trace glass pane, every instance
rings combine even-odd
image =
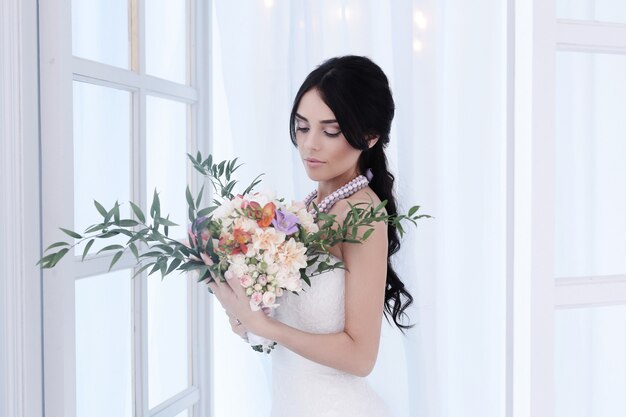
[[[556,389],[555,416],[560,417],[609,417],[626,415],[626,398],[623,394],[626,390],[626,305],[604,307],[557,310],[555,322],[555,371]]]
[[[557,0],[557,18],[584,20],[593,20],[609,22],[626,22],[626,3],[622,0]]]
[[[555,273],[557,277],[621,274],[626,273],[626,220],[626,165],[624,161],[626,153],[626,97],[626,56],[607,54],[594,54],[573,52],[558,52],[557,57],[556,98],[557,102],[556,147],[556,245]]]
[[[187,38],[188,27],[187,22],[187,0],[152,0],[145,3],[146,27],[146,72],[151,75],[184,84],[188,83],[187,71],[188,67]]]
[[[131,271],[123,270],[78,280],[75,284],[76,328],[76,392],[78,417],[108,417],[112,416],[129,417],[133,416],[132,373],[132,338]]]
[[[180,413],[175,416],[176,417],[189,417],[190,415],[190,413],[189,409],[187,409]]]
[[[93,199],[97,200],[107,209],[111,209],[117,199],[121,203],[120,213],[122,217],[129,217],[131,210],[128,202],[131,198],[130,179],[131,165],[130,159],[131,137],[131,94],[126,91],[80,82],[74,82],[73,102],[74,156],[74,227],[80,234],[89,226],[102,221],[102,217],[94,206]],[[91,253],[109,244],[125,242],[124,236],[117,236],[112,238],[96,240],[91,249]],[[75,254],[81,256],[85,243],[75,246]]]
[[[149,407],[152,408],[180,392],[189,386],[188,307],[187,278],[185,274],[180,275],[173,273],[163,278],[158,272],[148,277],[148,360],[149,382]]]
[[[161,214],[164,218],[169,214],[171,220],[181,226],[170,228],[170,236],[177,238],[182,238],[186,236],[187,210],[185,195],[187,180],[188,159],[187,154],[187,104],[149,96],[147,96],[147,195],[148,207],[150,207],[155,187],[159,195],[161,206]]]
[[[129,68],[130,57],[129,28],[129,5],[127,0],[72,0],[72,42],[73,54],[80,57],[123,68]]]

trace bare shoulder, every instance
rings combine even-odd
[[[335,221],[340,225],[342,224],[350,210],[350,204],[354,205],[357,203],[367,203],[357,206],[360,208],[365,208],[367,204],[372,204],[373,207],[377,206],[381,201],[373,190],[369,186],[360,190],[348,197],[338,201],[334,204],[329,213],[335,215]],[[387,228],[384,222],[375,222],[373,225],[375,229],[381,231],[368,239],[371,242],[375,240],[381,240],[381,244],[387,245]],[[331,253],[343,260],[346,261],[345,252],[347,248],[345,243],[340,243],[331,249]],[[360,236],[363,232],[359,231]],[[386,213],[385,207],[383,210]]]

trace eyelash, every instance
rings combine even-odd
[[[328,137],[338,137],[341,133],[341,131],[340,131],[336,133],[332,133],[324,132]],[[304,133],[310,129],[308,128],[297,127],[296,130],[297,131],[301,131]]]

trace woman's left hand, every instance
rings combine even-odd
[[[251,331],[258,335],[261,335],[264,324],[268,318],[262,310],[252,311],[250,304],[250,298],[246,295],[245,290],[235,278],[226,279],[226,282],[222,282],[219,278],[211,281],[207,284],[228,314],[235,333],[239,334],[235,327],[243,327],[247,330]],[[239,326],[237,320],[241,323]]]

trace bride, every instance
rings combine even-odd
[[[389,258],[401,248],[398,233],[392,224],[381,221],[373,223],[375,231],[361,244],[344,242],[329,249],[331,255],[344,263],[346,269],[337,269],[312,277],[311,286],[299,295],[285,292],[273,319],[260,311],[252,312],[242,286],[230,280],[224,282],[214,281],[208,284],[228,315],[233,331],[243,337],[249,331],[278,343],[272,356],[272,417],[387,417],[391,415],[384,401],[370,388],[365,377],[373,370],[378,353],[383,313],[402,331],[413,326],[402,323],[405,310],[413,299],[393,269]],[[304,203],[310,211],[314,200],[323,212],[336,215],[336,220],[341,224],[350,208],[348,203],[388,201],[386,207],[387,214],[397,214],[396,201],[393,195],[394,176],[388,171],[384,148],[389,142],[389,135],[395,107],[387,78],[379,66],[366,57],[345,56],[328,59],[309,74],[295,97],[290,120],[291,140],[298,150],[308,176],[319,184],[305,199]]]

